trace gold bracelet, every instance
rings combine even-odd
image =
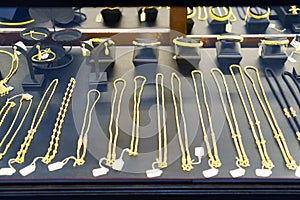
[[[48,34],[41,32],[40,32],[33,30],[29,30],[31,31],[22,34],[22,36],[24,36],[29,35],[31,39],[32,38],[34,40],[42,40],[39,38],[37,38],[33,35],[40,35],[44,37],[45,39],[48,35]]]
[[[56,88],[58,84],[58,79],[54,79],[50,84],[44,93],[36,110],[32,121],[31,126],[26,137],[25,136],[24,141],[21,145],[20,149],[17,153],[17,157],[12,160],[20,164],[24,162],[25,158],[25,156],[29,147],[40,124],[53,96],[56,90]],[[47,95],[49,95],[47,102],[46,100],[45,100]],[[43,105],[44,107],[43,109],[40,113],[40,110]],[[38,115],[40,115],[38,119],[37,120]],[[51,89],[51,93],[50,91]]]
[[[289,40],[287,39],[283,39],[285,40],[261,40],[261,43],[265,45],[288,45],[289,44]]]
[[[235,40],[241,42],[243,42],[244,38],[242,36],[232,35],[219,35],[218,37],[217,35],[217,40]]]
[[[178,37],[174,39],[173,38],[173,43],[176,45],[185,47],[198,48],[202,47],[203,46],[203,42],[201,41],[198,42],[200,43],[192,43],[179,41],[178,39],[182,39],[182,37]]]
[[[212,18],[217,21],[225,21],[230,20],[230,18],[233,14],[232,9],[233,8],[229,7],[228,8],[227,14],[223,16],[219,16],[214,13],[213,10],[213,8],[215,7],[211,6],[209,8],[209,13]],[[235,19],[231,20],[234,21],[234,20]]]
[[[192,19],[196,14],[196,9],[197,8],[193,7],[192,12],[187,14],[187,19]]]
[[[116,159],[116,150],[119,132],[119,121],[123,96],[126,86],[126,82],[124,79],[120,78],[114,81],[114,95],[111,107],[111,111],[109,127],[109,136],[110,134],[109,141],[108,150],[106,158],[106,165],[108,166],[112,166],[114,163]],[[114,117],[114,113],[115,107],[116,102],[118,93],[118,89],[117,85],[118,83],[122,83],[122,88],[120,92],[119,99],[117,103],[117,106],[116,117]],[[115,133],[113,133],[113,123],[115,119]]]
[[[266,140],[265,140],[261,129],[260,122],[257,116],[249,91],[244,78],[243,72],[240,66],[238,65],[231,65],[230,68],[231,75],[234,81],[235,86],[237,90],[246,114],[247,119],[256,144],[262,161],[262,168],[265,168],[271,170],[274,166],[274,165],[269,156],[267,152],[266,144]],[[237,69],[240,75],[243,85],[245,91],[247,96],[254,120],[252,120],[243,96],[236,78],[233,69]],[[256,125],[259,136],[258,138],[255,128],[255,125]],[[255,120],[255,124],[254,126],[254,122]]]
[[[290,6],[291,8],[289,10],[290,13],[291,11],[292,15],[297,15],[298,13],[299,10],[300,12],[300,8],[299,8],[295,5]]]
[[[55,60],[56,58],[56,53],[51,50],[50,48],[47,48],[43,50],[42,51],[40,45],[36,45],[36,47],[38,51],[38,53],[37,54],[32,56],[32,61],[37,62],[41,62],[39,63],[46,62],[50,62]],[[47,56],[47,59],[43,58],[43,56]],[[49,58],[48,58],[51,54],[52,56]]]
[[[17,47],[14,46],[13,49],[14,52],[12,53],[9,52],[4,50],[0,50],[0,53],[3,53],[10,56],[12,60],[11,61],[11,67],[8,74],[1,80],[0,81],[0,96],[4,96],[8,94],[13,88],[14,87],[9,87],[7,84],[10,79],[17,71],[19,67],[19,59],[17,53],[16,54]]]
[[[14,104],[16,103],[12,101],[14,98],[22,96],[19,102],[20,103],[16,113],[12,122],[9,128],[2,138],[0,143],[0,147],[2,147],[7,138],[10,134],[16,123],[18,117],[22,108],[23,102],[24,100],[29,101],[29,103],[25,112],[20,122],[19,122],[17,127],[7,143],[4,149],[0,154],[0,159],[4,158],[3,157],[7,152],[18,133],[26,118],[28,114],[32,104],[32,100],[33,96],[27,93],[25,94],[16,95],[8,99],[7,102],[9,102]]]
[[[20,22],[0,22],[0,25],[11,26],[21,26],[30,24],[36,21],[33,19],[31,19],[26,21]]]
[[[217,86],[224,111],[229,127],[235,146],[238,155],[237,159],[237,163],[238,167],[245,167],[243,168],[250,166],[249,160],[246,154],[242,140],[242,136],[241,136],[238,124],[230,95],[227,83],[226,82],[225,77],[221,70],[217,68],[212,68],[211,71],[211,75],[212,75]],[[222,91],[220,85],[214,72],[216,72],[215,71],[219,73],[222,79],[223,85],[224,85],[228,103],[230,108],[231,115],[232,116],[230,117],[226,107],[225,101],[223,97]],[[232,121],[231,118],[231,117],[232,117]]]
[[[255,19],[262,19],[267,18],[268,20],[271,12],[270,7],[268,7],[266,13],[260,15],[254,14],[255,13],[251,12],[251,8],[249,5],[247,9],[247,14],[251,17]]]
[[[139,135],[140,117],[140,108],[139,110],[141,99],[142,94],[146,81],[146,77],[142,76],[136,76],[134,79],[134,102],[133,106],[134,106],[133,114],[132,133],[130,147],[128,152],[130,156],[137,156],[138,154]],[[140,90],[137,94],[138,87],[137,83],[140,78],[142,82],[141,85]]]
[[[243,69],[245,74],[251,82],[253,89],[258,100],[271,128],[275,138],[278,144],[285,161],[287,168],[291,170],[296,170],[297,166],[296,162],[291,155],[287,146],[286,141],[275,116],[270,105],[265,92],[260,78],[259,73],[257,68],[253,66],[247,66]],[[251,70],[255,71],[255,75],[258,82],[259,87],[264,100],[263,100],[258,91],[254,80],[248,72],[250,70]]]
[[[200,70],[194,70],[191,72],[194,88],[194,89],[196,100],[198,111],[200,121],[204,138],[204,142],[205,142],[208,154],[209,160],[208,162],[211,168],[217,168],[221,167],[222,164],[219,157],[218,149],[216,141],[216,138],[212,122],[212,119],[208,102],[207,101],[207,97],[205,89],[203,74]],[[203,94],[203,101],[205,105],[207,116],[208,121],[211,135],[212,147],[213,147],[212,149],[208,138],[208,136],[205,124],[200,103],[198,89],[196,79],[196,74],[199,74],[201,86]],[[213,154],[212,152],[213,149]]]
[[[132,44],[138,46],[156,46],[162,44],[160,42],[156,42],[146,43],[142,43],[135,41],[133,41]]]
[[[121,8],[119,7],[105,7],[105,9],[114,10]]]
[[[61,104],[56,121],[54,125],[53,133],[52,134],[47,153],[45,155],[42,160],[43,163],[48,164],[55,158],[58,149],[60,136],[65,117],[68,110],[69,103],[71,100],[73,92],[75,87],[76,81],[73,77],[71,77],[64,95],[63,100],[61,103]]]

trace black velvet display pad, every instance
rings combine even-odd
[[[288,56],[284,49],[287,48],[280,45],[266,45],[262,44],[262,47],[261,58],[264,64],[272,66],[282,67],[287,60]]]
[[[275,7],[275,9],[278,15],[278,18],[282,25],[285,27],[291,28],[292,30],[293,24],[295,24],[299,23],[300,19],[300,13],[298,10],[298,14],[294,15],[293,16],[292,12],[288,10],[292,7],[289,6],[277,6],[279,7]]]
[[[175,49],[176,61],[178,66],[181,73],[186,74],[190,74],[192,70],[199,69],[199,63],[201,59],[199,48],[187,47],[176,45],[175,44]],[[191,43],[196,43],[196,41],[192,39],[188,38],[177,39],[179,41]]]
[[[224,21],[218,21],[213,19],[209,17],[208,18],[208,23],[210,31],[214,34],[219,34],[226,33],[226,25],[228,24],[228,20]]]
[[[136,68],[132,65],[133,46],[116,48],[116,63],[112,73],[107,82],[107,91],[101,93],[101,97],[92,116],[91,128],[88,137],[88,147],[84,166],[73,167],[72,159],[62,169],[52,172],[48,171],[47,166],[38,161],[35,172],[25,177],[21,176],[18,171],[29,164],[37,156],[43,156],[47,150],[59,108],[70,77],[75,77],[76,85],[73,96],[68,109],[60,137],[58,152],[53,162],[60,161],[71,155],[76,155],[77,140],[81,130],[86,102],[86,95],[90,87],[88,83],[90,72],[85,66],[86,61],[79,48],[74,48],[71,53],[74,58],[73,66],[45,72],[45,85],[42,89],[26,91],[33,95],[33,105],[20,131],[7,153],[0,162],[0,167],[7,167],[7,161],[15,156],[26,135],[31,123],[35,111],[45,89],[54,78],[59,78],[59,85],[29,148],[23,164],[13,164],[17,172],[10,177],[0,176],[1,184],[51,184],[51,187],[66,185],[70,187],[75,184],[86,183],[84,184],[102,183],[106,185],[115,182],[123,184],[122,188],[130,188],[126,183],[136,183],[140,181],[144,184],[158,182],[189,184],[197,183],[201,187],[211,183],[218,185],[226,184],[226,187],[232,187],[237,184],[247,183],[260,184],[264,186],[276,182],[286,182],[298,184],[300,180],[295,177],[294,171],[287,169],[271,129],[256,99],[255,94],[248,79],[246,78],[247,85],[261,124],[269,155],[275,166],[272,175],[267,178],[260,178],[255,176],[255,169],[261,168],[261,160],[241,103],[230,75],[225,75],[231,95],[245,150],[250,161],[250,166],[246,170],[245,176],[237,179],[230,178],[229,170],[236,169],[235,160],[236,152],[220,101],[219,93],[209,71],[214,67],[218,67],[215,48],[201,49],[202,58],[199,66],[204,75],[208,101],[211,109],[213,124],[222,165],[218,176],[208,180],[203,177],[202,171],[208,169],[208,159],[201,129],[192,80],[189,76],[184,77],[178,71],[178,67],[172,57],[174,53],[171,47],[160,47],[159,64],[156,71],[164,74],[166,108],[167,116],[166,124],[168,137],[168,167],[164,171],[161,177],[153,179],[147,179],[145,173],[146,169],[151,169],[151,165],[157,157],[157,128],[155,83],[150,81],[153,77],[149,75],[143,66]],[[92,170],[99,167],[98,160],[107,154],[109,136],[108,127],[111,110],[111,103],[114,92],[113,81],[118,78],[126,79],[127,83],[122,103],[119,127],[119,139],[117,143],[117,155],[130,144],[131,136],[134,85],[133,81],[137,70],[148,79],[141,97],[140,112],[140,134],[139,153],[138,157],[130,157],[125,153],[123,158],[125,163],[123,171],[119,172],[111,169],[106,176],[98,177],[93,177]],[[181,168],[181,155],[176,128],[171,91],[170,78],[173,71],[180,75],[182,84],[183,104],[187,125],[189,144],[192,158],[197,159],[194,155],[194,147],[201,146],[205,147],[205,154],[200,165],[196,165],[192,171],[184,172]],[[257,48],[244,48],[240,50],[245,56],[241,62],[241,66],[251,65],[259,68],[262,81],[269,101],[284,135],[290,151],[296,162],[300,161],[299,144],[269,87],[264,77],[257,52]],[[3,106],[7,98],[24,92],[20,83],[28,73],[25,64],[24,57],[20,56],[20,67],[17,73],[11,78],[9,85],[16,87],[7,96],[0,99],[1,106]],[[291,71],[294,64],[287,62],[283,68],[274,70],[280,82],[284,84],[280,76],[283,70]],[[10,60],[6,55],[0,54],[0,60],[4,67],[10,65]],[[5,132],[10,124],[6,122],[1,128],[1,132]],[[8,115],[8,122],[12,120],[15,115]],[[290,93],[286,91],[287,98],[293,98]],[[2,74],[6,74],[6,68],[1,70]],[[11,110],[15,113],[16,109]]]
[[[186,26],[187,30],[187,34],[190,34],[193,28],[194,24],[195,23],[193,19],[187,19]]]
[[[217,59],[220,67],[224,73],[228,73],[229,71],[229,66],[232,64],[239,64],[242,59],[241,51],[241,47],[240,42],[238,42],[230,40],[221,40],[216,42],[216,45]]]
[[[261,33],[265,33],[270,23],[271,22],[267,19],[266,18],[262,19],[255,19],[251,17],[248,17],[246,23],[246,28],[247,32],[252,33],[256,33],[254,34]]]
[[[105,23],[108,25],[114,25],[120,21],[122,14],[121,10],[119,9],[115,9],[111,10],[111,9],[106,8],[101,10],[101,14]]]
[[[146,16],[146,22],[151,22],[151,23],[155,22],[157,17],[158,11],[156,8],[148,8],[144,9]],[[139,19],[141,23],[141,17],[142,9],[144,8],[140,8],[138,11]]]

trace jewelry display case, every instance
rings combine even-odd
[[[229,6],[225,7],[211,6],[176,7],[156,6],[118,7],[27,7],[28,15],[23,24],[17,19],[22,9],[16,9],[4,7],[0,22],[0,79],[0,136],[0,197],[13,199],[24,198],[116,198],[118,194],[130,198],[139,197],[197,198],[206,197],[219,199],[230,198],[236,195],[243,199],[258,198],[262,199],[268,195],[296,197],[300,192],[300,157],[299,150],[300,127],[297,115],[300,109],[299,94],[299,38],[297,30],[297,18],[288,25],[283,17],[290,19],[294,15],[298,18],[298,6],[294,5],[289,8],[279,6],[269,7]],[[188,27],[192,19],[193,27]]]

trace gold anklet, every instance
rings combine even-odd
[[[270,170],[274,168],[274,165],[269,156],[267,152],[266,144],[266,140],[265,140],[261,129],[260,122],[257,116],[255,109],[244,78],[243,72],[240,66],[238,65],[231,65],[230,68],[231,75],[234,81],[235,86],[237,90],[246,114],[247,119],[256,144],[262,161],[262,168],[268,169]],[[241,91],[239,85],[235,76],[234,69],[237,69],[240,75],[243,85],[244,89],[246,93],[247,97],[252,113],[254,119],[252,120]],[[256,131],[255,126],[256,125],[257,129],[259,136],[258,138]],[[255,125],[254,124],[255,121]]]

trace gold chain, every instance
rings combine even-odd
[[[106,159],[106,165],[111,166],[112,166],[116,159],[116,149],[119,131],[119,126],[118,128],[120,114],[121,110],[121,105],[123,97],[124,92],[126,87],[126,82],[124,79],[120,78],[114,81],[114,95],[112,103],[110,120],[109,127],[109,134],[110,134],[108,151]],[[123,86],[120,93],[119,100],[117,104],[117,111],[115,121],[115,134],[113,134],[113,132],[112,127],[113,129],[114,113],[115,107],[118,91],[117,85],[119,82],[124,84],[123,85]]]
[[[1,127],[6,118],[8,114],[11,110],[14,106],[15,108],[16,103],[11,101],[6,101],[5,105],[4,105],[0,111],[0,115],[2,116],[0,120],[0,127]]]
[[[217,168],[221,167],[222,164],[219,158],[218,151],[217,142],[216,144],[216,139],[212,123],[212,120],[210,111],[206,96],[206,93],[204,84],[203,73],[199,70],[193,70],[191,74],[192,74],[192,76],[194,87],[199,116],[203,133],[204,137],[204,139],[207,149],[209,159],[209,163],[212,167]],[[206,130],[203,116],[200,104],[198,89],[195,77],[195,74],[199,74],[202,88],[203,95],[203,99],[205,106],[207,114],[207,116],[210,128],[212,144],[214,152],[213,155],[211,148],[208,137],[207,130]]]
[[[262,167],[271,170],[274,166],[274,165],[269,156],[267,152],[266,144],[266,140],[265,140],[261,129],[260,122],[258,118],[250,95],[247,87],[241,67],[238,65],[230,65],[230,70],[234,83],[239,95],[247,117],[251,131],[255,140],[255,142],[258,148],[262,161]],[[238,69],[243,85],[244,88],[251,108],[255,123],[255,124],[251,118],[250,114],[247,107],[243,96],[233,70],[234,68]],[[258,137],[255,129],[255,125],[256,125],[259,135],[259,139]]]
[[[21,145],[20,149],[17,153],[17,157],[13,160],[18,163],[20,163],[19,164],[24,162],[25,158],[25,156],[30,145],[32,140],[33,140],[34,136],[37,131],[38,127],[41,122],[51,100],[56,90],[57,84],[58,86],[58,79],[54,79],[50,84],[44,93],[44,94],[37,108],[32,121],[31,126],[26,137],[25,136],[24,141]],[[50,91],[51,89],[51,93],[49,95],[48,100],[45,102],[45,100],[46,97]],[[40,114],[40,110],[44,103],[44,102],[46,103],[45,104],[43,109]],[[38,115],[39,113],[39,119],[37,119]]]
[[[167,161],[168,150],[167,145],[168,145],[167,140],[166,118],[165,102],[164,87],[164,77],[162,73],[157,73],[156,76],[156,104],[157,110],[158,130],[158,158],[156,162],[157,163],[159,168],[166,168],[168,164]],[[162,130],[161,124],[161,120],[160,101],[159,92],[160,91],[161,91],[161,100],[162,112],[163,132],[162,134],[161,128]],[[160,90],[159,90],[159,84],[160,86]],[[159,78],[160,80],[160,84],[159,83]],[[162,136],[163,138],[163,143],[162,140]],[[163,146],[163,151],[162,149]]]
[[[131,142],[129,151],[129,155],[133,156],[137,156],[138,154],[139,135],[140,116],[140,110],[139,108],[141,100],[141,96],[146,82],[146,77],[142,76],[136,76],[134,79],[134,107],[133,114],[132,133]],[[138,87],[137,83],[138,79],[141,79],[142,81],[139,93],[137,94]]]
[[[220,97],[223,107],[225,114],[234,142],[238,155],[237,162],[238,166],[242,167],[246,167],[250,166],[249,160],[246,154],[243,143],[242,142],[242,136],[241,136],[234,110],[231,99],[227,83],[226,82],[225,77],[221,70],[217,68],[213,68],[212,70],[211,68],[211,73],[214,79],[218,89]],[[223,85],[224,85],[227,98],[233,122],[233,124],[231,120],[228,112],[226,106],[222,93],[221,88],[215,75],[214,71],[218,72],[220,75],[222,79]]]
[[[94,89],[91,90],[90,89],[87,95],[87,102],[84,117],[83,123],[80,136],[79,137],[77,144],[77,156],[75,162],[75,164],[79,165],[79,166],[84,164],[85,160],[84,160],[88,143],[88,134],[90,127],[92,119],[92,112],[95,107],[101,96],[100,92],[98,90]],[[94,101],[89,111],[88,111],[90,103],[90,96],[93,92],[97,94],[97,98]],[[88,121],[86,125],[86,122],[88,116]]]
[[[7,152],[19,131],[31,107],[32,103],[32,96],[29,94],[21,94],[20,104],[13,120],[9,128],[6,133],[1,140],[0,145],[0,147],[2,147],[7,138],[10,134],[15,124],[21,110],[23,103],[24,100],[29,101],[29,103],[27,108],[24,114],[15,131],[12,135],[10,139],[6,145],[4,149],[0,154],[0,159],[4,158],[3,157]],[[16,95],[16,96],[9,99],[8,100],[7,102],[12,102],[11,100],[16,97],[20,95]]]
[[[266,117],[273,132],[275,138],[278,144],[282,154],[286,163],[287,168],[291,170],[296,170],[297,166],[296,162],[293,158],[290,153],[283,134],[280,128],[273,112],[266,95],[260,78],[259,73],[257,68],[253,66],[245,66],[244,71],[245,75],[248,77],[252,84],[253,89],[260,104]],[[250,75],[247,70],[254,70],[256,75],[257,80],[262,94],[264,99],[264,103],[256,87],[254,79]]]
[[[71,100],[74,89],[76,84],[76,80],[72,77],[71,77],[70,81],[64,95],[63,100],[60,107],[58,115],[55,122],[53,131],[49,145],[47,153],[45,155],[42,160],[43,163],[48,164],[54,159],[58,149],[60,136],[63,123],[68,109],[69,103]]]
[[[7,86],[7,84],[10,79],[17,71],[19,67],[19,59],[17,53],[16,54],[17,47],[13,47],[14,52],[12,53],[9,52],[4,50],[0,50],[0,53],[3,53],[8,55],[12,58],[11,63],[11,67],[9,73],[1,80],[0,81],[0,96],[4,96],[8,94],[10,90],[13,90]]]
[[[182,156],[181,163],[182,161],[182,169],[185,171],[190,171],[194,168],[193,165],[193,161],[190,154],[189,148],[188,135],[187,128],[183,107],[181,87],[181,81],[180,79],[176,73],[172,73],[171,80],[172,96],[175,114],[176,125],[177,129],[178,137],[179,142]],[[175,93],[174,80],[176,77],[178,84],[179,102],[181,117],[183,122],[184,134],[184,138],[185,142],[184,144],[182,138],[181,134],[180,123],[178,114],[178,110]]]

